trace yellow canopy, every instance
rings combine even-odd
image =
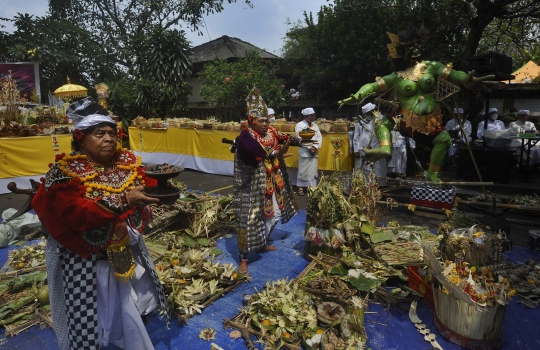
[[[532,61],[530,61],[527,63],[522,67],[513,73],[512,73],[515,77],[516,78],[510,82],[512,83],[525,83],[530,82],[534,79],[540,75],[540,66],[536,64]]]
[[[67,84],[64,85],[54,91],[54,95],[57,97],[78,98],[87,96],[88,89],[82,86],[74,84],[71,84],[69,77],[67,79]]]

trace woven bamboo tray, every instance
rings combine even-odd
[[[15,336],[24,331],[38,324],[40,325],[40,329],[45,329],[43,328],[49,327],[53,330],[53,324],[50,310],[45,312],[41,313],[36,308],[35,315],[31,318],[17,325],[6,325],[5,328],[6,328],[5,335],[7,337],[11,337]]]
[[[236,288],[243,283],[249,279],[246,277],[241,279],[240,279],[235,283],[229,286],[219,293],[215,295],[201,304],[203,306],[203,310],[214,302],[218,299]],[[172,314],[178,321],[179,325],[183,324],[187,325],[187,321],[192,317],[197,314],[181,314],[174,310]]]

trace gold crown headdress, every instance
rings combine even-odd
[[[391,41],[391,43],[386,45],[388,49],[390,56],[394,59],[402,57],[398,54],[397,50],[397,46],[401,45],[400,44],[399,36],[395,34],[390,32],[386,32]]]
[[[260,91],[254,86],[246,98],[248,119],[252,120],[254,118],[263,116],[266,117],[267,115],[267,105],[263,99],[260,95]]]

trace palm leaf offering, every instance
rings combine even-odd
[[[165,287],[166,294],[169,305],[176,315],[184,321],[197,313],[201,313],[204,308],[214,300],[246,280],[247,276],[239,273],[234,265],[226,263],[222,264],[213,261],[212,248],[199,246],[202,248],[194,248],[171,249],[166,251],[156,264],[156,269],[161,282]]]
[[[389,265],[394,266],[424,265],[423,250],[419,243],[423,242],[430,246],[433,250],[439,243],[437,236],[431,233],[426,227],[410,225],[404,226],[397,225],[393,227],[380,227],[375,229],[369,236],[373,244],[373,248],[376,254],[377,258]]]
[[[440,251],[443,258],[449,260],[454,261],[458,259],[462,259],[472,264],[480,266],[495,264],[502,262],[502,258],[503,245],[507,244],[507,240],[504,233],[491,233],[489,228],[482,225],[477,222],[475,217],[465,213],[457,212],[447,221],[440,224],[438,232],[441,237]]]
[[[50,309],[49,302],[48,288],[45,284],[46,278],[46,271],[36,271],[11,278],[11,279],[0,282],[0,326],[4,326],[7,328],[6,335],[15,335],[24,330],[40,322],[40,318],[36,316],[36,312],[43,314],[48,314]]]

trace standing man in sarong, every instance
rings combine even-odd
[[[318,126],[313,122],[315,119],[315,112],[313,108],[304,108],[301,113],[304,117],[304,120],[296,124],[295,129],[296,136],[299,137],[299,133],[302,131],[315,131],[315,136],[312,138],[313,144],[307,147],[300,147],[298,151],[298,172],[297,179],[298,195],[302,196],[305,195],[304,187],[307,191],[307,186],[316,186],[318,177],[318,151],[322,145],[322,135]]]
[[[236,148],[234,168],[233,203],[240,263],[239,272],[246,273],[248,269],[248,257],[250,252],[255,251],[260,252],[278,250],[275,246],[269,245],[269,237],[280,217],[282,223],[286,223],[297,213],[298,209],[283,157],[287,152],[289,145],[299,146],[300,139],[283,134],[269,126],[267,108],[255,87],[247,98],[248,110],[248,128],[240,133],[235,142]]]
[[[458,147],[461,145],[466,145],[467,141],[470,143],[472,140],[471,136],[472,132],[472,126],[470,121],[466,120],[462,121],[464,112],[463,108],[454,108],[453,113],[454,114],[453,118],[446,123],[445,128],[448,132],[452,138],[452,143],[448,150],[448,162],[450,163],[450,167],[456,167],[456,162],[455,158],[457,154]],[[461,131],[460,122],[462,122],[465,134]]]
[[[377,182],[382,186],[386,185],[387,167],[387,163],[386,159],[380,159],[373,163],[366,159],[365,154],[365,149],[371,149],[383,146],[390,146],[390,141],[379,140],[377,133],[376,119],[379,123],[383,116],[379,113],[375,114],[376,110],[376,105],[372,103],[368,103],[362,107],[362,112],[365,118],[361,118],[356,125],[353,140],[353,147],[355,159],[355,168],[363,171],[366,176],[370,173],[372,167],[377,177]]]

